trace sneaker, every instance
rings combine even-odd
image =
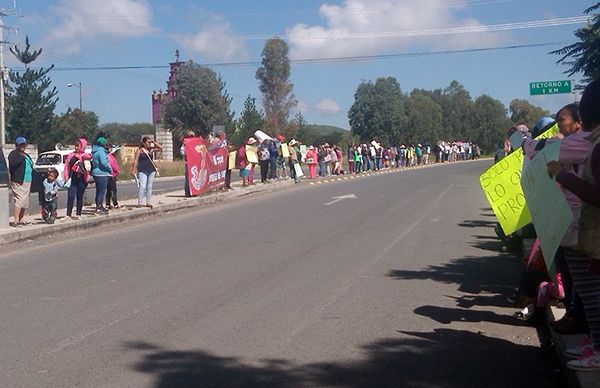
[[[584,343],[583,345],[572,348],[566,349],[565,351],[565,355],[570,358],[573,359],[584,358],[592,356],[594,353],[594,349],[588,338],[588,343]]]
[[[533,304],[531,304],[516,313],[515,312],[514,316],[519,319],[525,321],[530,321],[533,317],[535,312],[535,308]]]
[[[583,371],[595,371],[600,370],[600,354],[594,351],[591,356],[582,358],[576,360],[572,360],[567,363],[567,367],[574,370]]]

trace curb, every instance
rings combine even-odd
[[[253,186],[240,191],[221,192],[213,192],[200,197],[190,198],[170,204],[157,205],[152,209],[142,208],[129,210],[105,216],[97,216],[65,223],[58,223],[51,225],[45,225],[30,229],[26,228],[10,230],[5,233],[0,232],[0,246],[3,246],[27,240],[33,240],[45,236],[63,232],[90,229],[102,225],[106,225],[115,224],[146,217],[160,215],[230,200],[248,195],[272,192],[271,188],[290,186],[293,185],[293,181],[283,181],[273,183],[267,186]]]

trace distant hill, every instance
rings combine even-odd
[[[351,132],[345,129],[336,126],[312,124],[306,126],[299,132],[298,137],[304,144],[320,145],[325,143],[338,144],[343,141],[346,137],[350,136]]]
[[[345,133],[350,131],[343,128],[334,126],[327,125],[309,124],[311,125],[307,125],[307,128],[321,134],[328,134],[332,133],[339,132]]]

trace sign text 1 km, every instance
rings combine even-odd
[[[530,95],[542,95],[561,94],[572,93],[572,80],[563,80],[561,81],[554,81],[532,82],[530,84]]]

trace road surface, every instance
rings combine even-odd
[[[54,244],[26,246],[18,252],[13,245],[0,255],[0,377],[6,387],[277,387],[294,386],[375,387],[530,387],[555,386],[541,359],[536,331],[513,319],[504,299],[520,275],[518,262],[500,251],[491,227],[493,223],[476,179],[488,162],[475,162],[369,177],[341,182],[301,187],[192,212],[188,215],[160,218],[132,226],[122,226],[64,236]]]

